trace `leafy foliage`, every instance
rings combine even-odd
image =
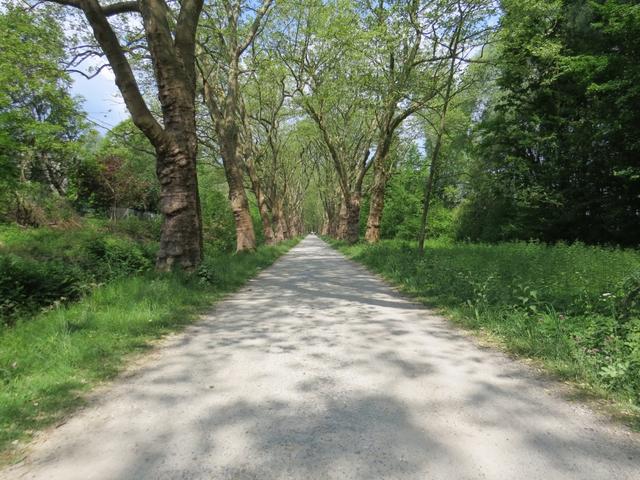
[[[155,173],[155,155],[152,147],[147,139],[130,120],[125,120],[108,132],[99,142],[95,151],[88,151],[83,157],[77,171],[75,185],[75,202],[78,209],[85,212],[93,212],[106,215],[116,208],[126,208],[146,212],[156,212],[159,194],[159,188]]]
[[[11,325],[20,317],[70,301],[76,300],[100,284],[150,270],[154,264],[153,259],[157,246],[156,239],[149,238],[150,222],[143,222],[147,233],[144,237],[134,237],[118,231],[109,232],[107,225],[99,223],[61,230],[44,228],[31,230],[22,230],[16,227],[0,227],[0,270],[4,273],[0,277],[0,319],[4,325]]]
[[[640,125],[640,115],[635,107],[640,101],[640,7],[637,3],[620,0],[564,2],[535,0],[528,2],[505,1],[497,56],[496,89],[478,133],[478,163],[474,173],[473,187],[462,221],[460,236],[491,241],[519,238],[537,238],[547,241],[579,239],[586,242],[637,245],[640,240],[637,225],[640,218],[640,146],[637,135]]]
[[[84,118],[77,101],[69,95],[70,78],[64,71],[65,50],[61,30],[54,16],[47,11],[30,13],[9,4],[0,14],[0,29],[3,33],[0,43],[0,217],[26,224],[40,224],[46,221],[46,209],[41,208],[50,196],[65,197],[68,191],[70,175],[77,161],[81,140],[86,129]]]

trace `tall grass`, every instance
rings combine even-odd
[[[518,354],[542,360],[548,368],[564,378],[587,384],[597,391],[624,403],[630,412],[640,413],[640,277],[640,252],[636,250],[560,244],[552,246],[536,243],[474,244],[434,240],[428,243],[424,257],[419,256],[414,244],[395,241],[384,241],[376,245],[337,245],[343,252],[399,285],[407,292],[422,299],[425,303],[442,308],[467,327],[486,331],[499,338],[509,350]]]
[[[97,285],[124,277],[152,270],[156,253],[159,223],[129,219],[116,222],[93,220],[67,228],[46,228],[27,229],[13,225],[0,225],[0,324],[11,325],[18,317],[30,315],[60,303],[75,301],[92,290]]]
[[[288,241],[274,247],[260,247],[253,253],[229,255],[211,251],[197,274],[189,277],[172,274],[161,275],[149,274],[120,279],[94,290],[75,304],[62,305],[34,317],[20,319],[13,327],[3,329],[0,334],[0,451],[8,452],[7,447],[18,441],[28,439],[33,432],[55,422],[83,401],[82,394],[98,382],[111,378],[122,368],[128,354],[148,349],[149,341],[192,322],[201,311],[225,294],[234,290],[293,246],[297,241]],[[5,452],[5,460],[11,455]]]

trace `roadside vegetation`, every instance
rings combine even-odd
[[[0,226],[0,270],[4,273],[0,279],[0,318],[5,326],[11,326],[18,318],[76,300],[98,286],[116,279],[149,271],[153,268],[159,227],[158,222],[143,222],[132,219],[118,222],[113,222],[94,220],[85,222],[81,225],[69,225],[64,228],[45,228],[27,229],[14,225]]]
[[[333,243],[344,253],[401,287],[403,291],[432,306],[438,307],[466,328],[482,331],[499,340],[511,353],[543,361],[545,367],[562,378],[590,388],[599,395],[617,400],[621,409],[638,427],[640,415],[640,253],[636,250],[588,246],[579,243],[550,245],[533,242],[490,244],[454,242],[447,239],[436,239],[427,242],[424,257],[418,256],[416,243],[394,240],[381,242],[376,245]]]
[[[207,247],[207,257],[194,275],[152,272],[153,253],[157,245],[143,237],[136,241],[128,234],[114,233],[124,227],[115,227],[109,235],[94,226],[86,229],[63,232],[53,230],[16,232],[12,229],[3,231],[3,240],[9,244],[12,252],[10,261],[20,266],[21,276],[14,274],[11,278],[16,284],[26,278],[39,284],[49,294],[43,295],[34,283],[22,282],[24,295],[14,296],[14,302],[22,304],[0,331],[0,452],[5,451],[7,461],[13,446],[30,438],[34,432],[54,423],[83,402],[83,394],[102,381],[112,378],[122,369],[130,355],[149,349],[152,340],[187,325],[224,295],[236,289],[294,245],[296,239],[285,241],[276,246],[260,246],[255,251],[233,255]],[[27,256],[44,255],[44,248],[52,252],[65,252],[66,257],[51,258],[41,264]],[[102,253],[91,268],[83,268],[83,261],[91,262],[97,249]],[[60,278],[68,278],[63,291],[54,288]],[[76,303],[70,303],[70,292],[82,296]],[[77,239],[65,249],[61,243],[72,238]],[[43,309],[42,313],[30,314],[37,308]]]

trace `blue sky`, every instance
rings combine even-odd
[[[73,74],[72,77],[74,82],[71,91],[73,95],[82,96],[84,100],[83,105],[84,109],[87,113],[88,117],[97,129],[102,133],[116,125],[123,120],[129,117],[123,100],[115,84],[114,76],[110,69],[104,69],[95,77],[89,80],[78,74]]]

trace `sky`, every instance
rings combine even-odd
[[[105,68],[95,77],[89,80],[76,73],[72,74],[73,84],[71,91],[73,95],[83,97],[84,101],[83,106],[93,126],[103,134],[123,120],[129,117],[125,104],[115,84],[115,79],[111,69]]]

